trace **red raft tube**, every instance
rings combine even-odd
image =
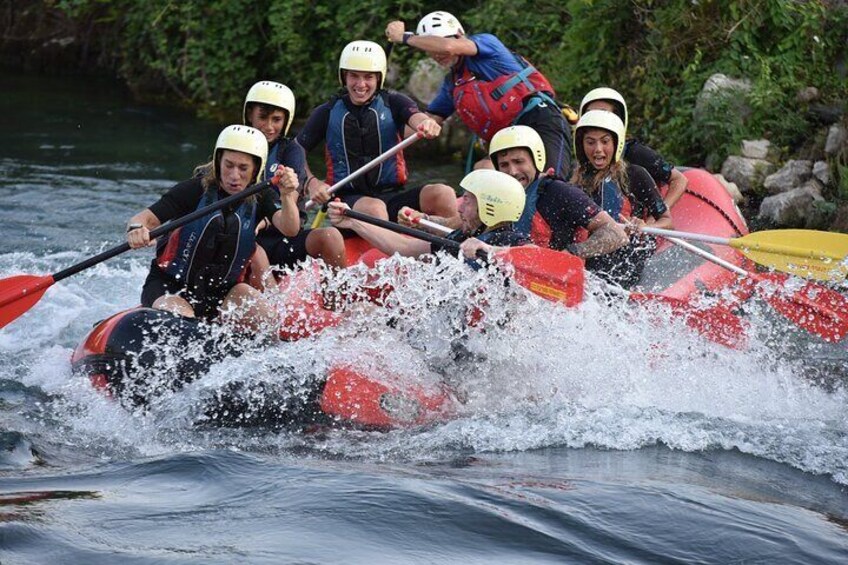
[[[289,429],[320,425],[383,430],[425,425],[452,418],[458,405],[448,388],[439,384],[424,384],[388,374],[375,377],[350,366],[337,366],[322,375],[297,375],[291,368],[281,367],[274,371],[273,377],[262,382],[232,383],[202,399],[200,423],[222,426],[258,426]],[[213,365],[229,357],[239,357],[250,343],[211,329],[210,325],[162,311],[140,307],[118,313],[97,324],[74,351],[71,362],[74,372],[88,377],[94,387],[120,402],[129,409],[144,407],[162,395],[176,391],[207,373]]]

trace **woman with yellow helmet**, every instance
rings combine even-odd
[[[246,267],[256,248],[254,232],[258,221],[266,219],[284,234],[295,235],[300,227],[296,208],[284,206],[277,210],[271,188],[230,207],[209,214],[174,231],[168,237],[156,241],[156,253],[142,291],[141,305],[173,312],[184,316],[213,320],[222,318],[248,330],[277,336],[279,320],[273,307],[265,301],[257,290],[242,281]],[[243,190],[260,180],[267,160],[267,142],[262,132],[248,126],[232,125],[224,129],[218,137],[213,154],[213,164],[206,174],[177,184],[152,205],[131,218],[127,227],[127,241],[132,249],[151,245],[149,231],[172,219],[183,216]],[[279,171],[279,188],[285,202],[288,195],[297,191],[297,177],[290,168]]]
[[[575,129],[574,149],[577,165],[571,180],[580,187],[603,209],[612,217],[626,224],[626,228],[631,234],[631,244],[612,255],[608,255],[595,259],[593,270],[605,272],[608,278],[627,288],[638,281],[645,262],[655,249],[655,244],[652,238],[639,233],[639,228],[646,225],[667,229],[673,229],[671,215],[652,178],[644,168],[628,163],[622,159],[625,142],[625,126],[615,113],[598,110],[591,110],[582,115]]]
[[[250,88],[245,99],[243,110],[244,123],[261,131],[268,143],[268,157],[265,169],[265,177],[270,178],[278,166],[284,166],[296,171],[300,188],[307,180],[304,149],[287,136],[295,114],[296,104],[293,92],[285,85],[272,81],[259,81]],[[334,228],[302,229],[293,237],[285,235],[268,222],[262,222],[257,237],[258,243],[267,256],[265,260],[260,255],[252,266],[251,271],[262,271],[270,265],[286,266],[291,267],[309,257],[322,259],[330,266],[344,268],[347,262],[343,238],[340,232]],[[305,200],[302,194],[291,194],[293,201],[287,205],[298,207],[302,226],[306,220],[306,213],[303,207]]]
[[[673,164],[669,163],[653,149],[635,138],[629,138],[624,143],[622,159],[630,163],[643,167],[651,176],[658,187],[668,186],[664,198],[667,207],[671,209],[684,193],[689,181]],[[611,112],[617,115],[623,123],[626,132],[628,125],[628,114],[626,102],[620,93],[610,87],[600,87],[592,90],[586,94],[581,102],[579,112],[581,116],[585,113],[592,110],[601,110]]]

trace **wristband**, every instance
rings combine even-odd
[[[132,223],[127,225],[126,233],[128,233],[137,229],[144,227],[143,224],[139,223]]]
[[[402,40],[402,44],[404,45],[408,45],[408,43],[409,39],[415,35],[413,32],[404,32],[403,35]]]

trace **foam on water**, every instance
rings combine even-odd
[[[147,268],[147,258],[136,256],[122,262],[107,263],[54,286],[25,318],[0,333],[0,347],[16,361],[4,366],[2,378],[14,378],[55,398],[40,410],[27,431],[41,440],[81,446],[88,456],[113,458],[131,453],[150,455],[223,446],[268,450],[307,449],[319,456],[423,460],[462,452],[513,451],[557,446],[635,449],[660,443],[685,451],[734,449],[848,483],[848,396],[843,386],[827,391],[799,375],[799,360],[776,358],[768,343],[775,338],[762,330],[743,352],[709,343],[677,321],[663,317],[660,325],[650,313],[589,295],[582,306],[569,310],[522,292],[519,298],[481,272],[472,277],[464,265],[448,261],[437,265],[397,259],[381,275],[396,288],[386,309],[360,302],[348,306],[348,322],[315,337],[222,361],[200,380],[154,404],[149,411],[129,412],[92,390],[86,381],[70,374],[69,359],[72,348],[94,322],[135,303]],[[334,363],[349,363],[382,374],[395,373],[426,381],[447,378],[467,397],[456,420],[425,429],[377,432],[331,431],[316,435],[246,431],[197,429],[192,425],[199,397],[232,381],[281,378],[277,368],[287,366],[294,375],[320,374]],[[19,253],[0,256],[0,272],[9,273],[14,265],[37,269],[79,260],[68,253],[38,258]],[[484,331],[463,325],[465,297],[486,286],[482,302],[489,321]],[[348,287],[365,279],[365,271],[355,269],[341,275]],[[451,343],[462,342],[466,354],[457,362],[451,355]],[[392,278],[395,270],[405,271],[405,278]]]

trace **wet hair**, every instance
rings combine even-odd
[[[578,164],[573,173],[571,178],[571,182],[581,187],[585,192],[591,196],[599,191],[604,181],[608,177],[615,182],[626,196],[630,196],[629,184],[629,180],[627,172],[627,163],[621,159],[609,167],[601,171],[596,170],[592,167],[584,167],[583,164]]]

